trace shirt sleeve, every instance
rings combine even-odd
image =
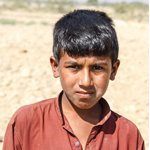
[[[145,150],[145,147],[143,137],[142,137],[140,132],[138,128],[136,127],[137,126],[132,123],[132,126],[130,122],[131,127],[130,125],[131,128],[129,130],[129,143],[128,143],[131,150]]]
[[[13,124],[9,123],[7,127],[4,139],[3,148],[3,150],[22,150],[21,145],[21,141],[19,140],[19,136],[15,130],[17,130],[15,128],[15,124]]]
[[[138,147],[137,150],[145,150],[145,146],[144,141],[139,131],[138,132],[138,141],[137,139],[138,143],[138,145],[137,143]]]
[[[25,107],[21,107],[23,108],[18,109],[14,115],[13,115],[8,124],[5,134],[3,146],[3,150],[22,150],[23,136],[26,129],[27,123],[27,109],[26,111]]]

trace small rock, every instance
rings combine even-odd
[[[28,53],[28,50],[24,49],[25,50],[21,50],[21,53]]]
[[[4,137],[0,136],[0,142],[3,142],[3,138]]]

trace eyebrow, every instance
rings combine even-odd
[[[108,65],[108,63],[104,61],[95,63],[93,64],[102,65]]]
[[[66,61],[65,64],[77,64],[77,62],[73,61]]]
[[[109,64],[105,61],[100,61],[93,63],[93,65],[97,64],[98,65],[107,65]],[[78,64],[78,62],[74,61],[66,61],[65,64],[67,65],[74,64]]]

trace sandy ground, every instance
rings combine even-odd
[[[58,80],[53,78],[49,62],[49,58],[51,54],[52,44],[52,31],[55,21],[62,15],[60,14],[36,12],[12,11],[0,11],[0,36],[1,34],[0,43],[0,118],[0,149],[2,149],[2,143],[6,127],[11,116],[20,106],[32,103],[51,97],[56,96],[59,92],[61,88]],[[120,53],[119,57],[122,62],[115,81],[111,82],[107,92],[104,97],[108,99],[112,109],[131,120],[135,123],[140,130],[146,144],[146,148],[148,149],[148,22],[141,22],[118,20],[115,19],[116,31],[117,31],[120,45]],[[6,20],[2,23],[2,19],[15,20],[16,24],[10,23],[3,24],[7,21]]]

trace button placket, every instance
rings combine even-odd
[[[90,148],[91,146],[90,145],[92,141],[94,142],[97,135],[101,127],[99,126],[94,126],[96,127],[92,127],[94,128],[92,129],[86,144],[86,149],[92,149]]]

